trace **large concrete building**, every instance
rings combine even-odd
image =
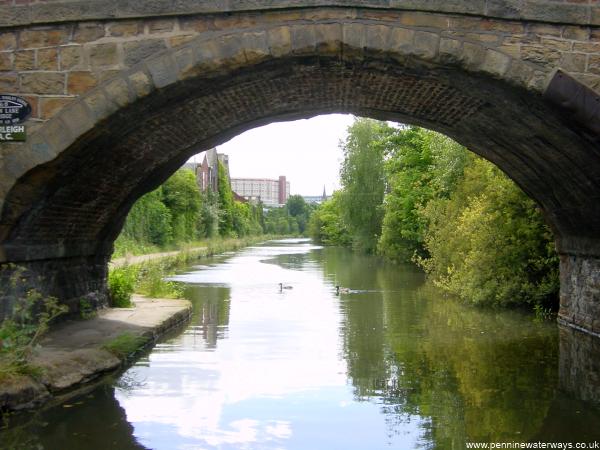
[[[272,207],[276,207],[285,204],[290,194],[290,183],[286,181],[286,176],[281,176],[277,179],[251,178],[231,178],[231,184],[232,190],[239,195],[250,200],[260,200],[265,206]]]

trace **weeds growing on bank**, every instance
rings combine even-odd
[[[89,299],[85,298],[81,298],[79,302],[79,312],[81,320],[88,320],[93,318],[97,316],[97,312]]]
[[[17,297],[13,309],[12,316],[4,319],[0,326],[0,381],[20,375],[39,375],[39,370],[28,363],[28,359],[43,335],[48,331],[50,323],[59,316],[67,312],[68,308],[66,305],[60,305],[54,297],[45,297],[36,290],[32,289]],[[18,271],[11,279],[11,287],[15,288],[17,283],[21,282],[22,273]]]
[[[550,308],[546,308],[538,304],[534,305],[534,321],[539,322],[553,320],[556,318],[556,313]]]
[[[125,266],[110,270],[108,281],[108,285],[111,302],[111,306],[122,308],[132,307],[131,296],[135,288],[138,276],[138,269],[134,266]]]
[[[149,339],[146,337],[129,333],[123,333],[118,336],[107,343],[102,347],[121,359],[126,358],[135,353],[147,343]]]
[[[139,273],[140,275],[138,283],[136,287],[136,292],[148,297],[155,298],[182,298],[184,289],[181,283],[166,280],[165,278],[170,272],[168,265],[165,265],[160,263],[142,266]]]

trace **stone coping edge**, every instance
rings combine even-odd
[[[95,388],[104,376],[114,373],[131,362],[134,356],[144,349],[153,346],[157,340],[168,332],[186,323],[190,320],[192,312],[192,305],[188,300],[156,299],[142,299],[142,301],[159,302],[158,307],[168,302],[179,302],[179,307],[171,305],[173,311],[169,311],[169,316],[153,324],[141,327],[133,333],[127,323],[123,322],[123,332],[127,332],[143,338],[137,350],[132,354],[121,357],[114,355],[101,347],[111,340],[106,340],[93,348],[74,349],[65,353],[65,361],[59,361],[50,368],[51,374],[44,373],[38,381],[30,376],[23,376],[0,385],[0,418],[4,414],[41,407],[45,408],[58,405]],[[69,372],[73,367],[73,360],[85,368],[74,377]],[[50,353],[56,349],[49,348]]]

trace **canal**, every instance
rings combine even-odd
[[[390,265],[374,257],[356,255],[344,249],[318,247],[303,239],[271,242],[207,260],[173,277],[184,284],[195,309],[191,324],[167,337],[115,379],[60,406],[30,415],[21,425],[0,432],[0,448],[73,449],[413,449],[417,448],[464,449],[467,442],[600,442],[600,385],[597,341],[517,311],[478,309],[457,303],[429,284],[415,267]],[[343,286],[337,295],[335,285]]]

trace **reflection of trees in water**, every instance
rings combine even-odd
[[[198,286],[190,285],[186,293],[186,297],[192,301],[193,307],[193,313],[190,326],[186,332],[186,335],[201,336],[206,348],[216,348],[217,341],[223,338],[229,324],[231,288],[224,286]]]
[[[125,413],[114,396],[114,388],[106,385],[94,390],[92,394],[84,395],[57,407],[45,411],[41,411],[20,418],[19,423],[12,423],[11,428],[0,432],[0,448],[10,450],[57,450],[78,450],[82,449],[91,450],[117,449],[121,450],[142,450],[146,448],[136,440],[133,434],[133,427],[127,422]]]
[[[436,440],[449,440],[448,430],[462,428],[464,437],[473,441],[486,441],[527,440],[535,433],[546,415],[557,384],[556,364],[558,356],[555,329],[551,326],[534,324],[524,316],[507,312],[496,312],[465,307],[453,301],[427,300],[435,295],[435,290],[425,285],[417,294],[417,301],[425,305],[424,320],[418,327],[422,338],[417,341],[418,351],[423,353],[429,364],[431,385],[428,389],[438,397],[434,401],[443,408],[443,414],[435,414],[432,423]],[[447,389],[438,378],[446,373],[455,385]],[[462,416],[460,424],[455,422],[456,411]],[[403,344],[398,342],[395,347],[400,350]]]
[[[379,292],[341,296],[343,353],[348,365],[348,372],[358,400],[372,399],[382,403],[382,412],[386,415],[390,434],[414,414],[426,418],[423,438],[432,440],[436,448],[464,448],[465,441],[523,441],[534,437],[543,424],[556,395],[558,354],[557,332],[553,324],[535,324],[527,317],[516,312],[483,310],[464,306],[452,300],[439,298],[440,292],[423,281],[423,277],[380,262],[375,258],[351,255],[342,249],[327,249],[322,252],[323,268],[326,277],[335,283],[355,289],[371,289]],[[570,431],[563,427],[563,436]]]

